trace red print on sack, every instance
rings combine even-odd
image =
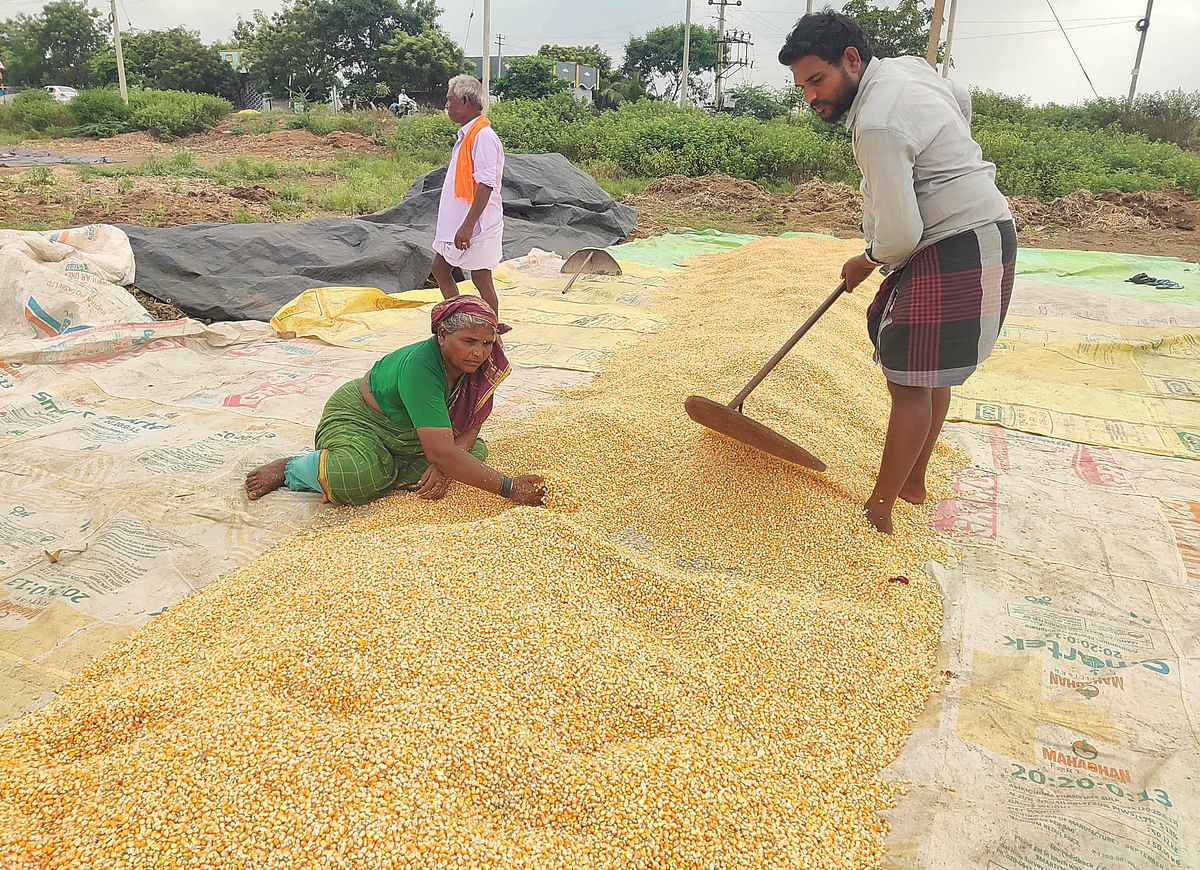
[[[324,386],[342,379],[342,376],[326,373],[320,373],[301,377],[294,373],[279,373],[247,392],[230,394],[221,403],[227,407],[258,408],[261,403],[269,398],[306,393],[312,389]]]

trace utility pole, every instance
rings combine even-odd
[[[806,14],[811,14],[813,11],[813,0],[807,0],[806,9]]]
[[[1153,0],[1148,0],[1145,16],[1137,22],[1134,28],[1140,32],[1140,39],[1135,62],[1132,72],[1132,77],[1127,102],[1131,105],[1134,97],[1147,33],[1150,23],[1150,18],[1153,4]]]
[[[936,70],[937,50],[940,37],[944,14],[945,0],[935,0],[931,23],[926,59],[930,66]]]
[[[731,5],[742,6],[742,0],[708,0],[708,5],[715,5],[719,6],[717,53],[714,103],[716,111],[720,111],[723,105],[722,82],[724,74],[725,36],[725,7]]]
[[[116,0],[111,0],[111,19],[118,74],[120,94],[124,102],[128,104],[128,95],[122,48],[121,36],[117,12]]]
[[[690,48],[691,20],[691,0],[686,0],[683,53],[682,64],[682,78],[680,96],[680,107],[688,105],[688,83]]]
[[[481,78],[483,93],[483,106],[484,112],[488,109],[490,102],[490,0],[484,0],[483,9],[482,60],[482,74]]]
[[[503,57],[502,46],[504,39],[503,34],[497,34],[496,40],[497,46],[497,67],[498,75],[503,76]]]
[[[949,14],[946,43],[941,73],[943,78],[948,78],[948,73],[951,63],[951,55],[957,6],[958,0],[951,0]]]

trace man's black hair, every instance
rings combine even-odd
[[[778,56],[779,63],[789,67],[805,56],[814,55],[832,65],[841,65],[845,48],[851,46],[856,48],[863,63],[869,62],[873,56],[869,39],[853,19],[826,7],[822,12],[809,13],[801,18],[787,38]]]

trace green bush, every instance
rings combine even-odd
[[[10,133],[23,134],[32,133],[41,134],[62,133],[75,125],[74,119],[66,106],[58,102],[47,92],[39,88],[26,90],[17,95],[10,104],[0,107],[0,129]]]
[[[117,91],[106,89],[93,89],[80,92],[67,106],[77,125],[82,126],[94,125],[100,127],[120,127],[128,124],[132,116],[132,111]]]
[[[814,177],[856,186],[861,180],[847,131],[840,125],[826,125],[810,113],[763,122],[646,100],[624,103],[614,110],[595,112],[568,98],[500,102],[488,113],[507,150],[514,152],[560,152],[578,165],[594,167],[610,185],[623,180],[678,174],[693,176],[720,173],[750,179],[773,189]],[[1111,107],[1099,100],[1072,113],[1059,107],[1030,107],[1027,99],[977,91],[973,129],[987,159],[997,164],[997,183],[1006,195],[1023,194],[1046,200],[1084,189],[1097,193],[1113,187],[1123,190],[1156,189],[1178,185],[1200,192],[1200,156],[1165,142],[1152,142],[1142,133],[1127,133],[1106,119]],[[446,160],[457,128],[445,115],[404,118],[388,141],[398,153],[429,153],[431,162]]]
[[[1034,128],[1047,126],[1067,130],[1100,131],[1109,129],[1130,134],[1142,134],[1150,140],[1186,146],[1200,139],[1200,92],[1188,93],[1177,89],[1166,93],[1143,94],[1136,97],[1131,106],[1126,101],[1113,98],[1097,98],[1077,105],[1065,106],[1052,103],[1037,107],[1031,106],[1027,97],[1011,97],[989,91],[973,92],[973,108],[976,116],[993,120],[1004,120]]]
[[[136,129],[145,129],[160,139],[166,140],[208,130],[226,117],[232,110],[232,105],[228,100],[210,95],[196,94],[188,92],[147,90],[130,94],[130,107],[132,111],[132,123]]]
[[[1178,185],[1200,192],[1200,155],[1187,152],[1170,143],[1150,141],[1141,133],[1125,133],[1113,126],[1098,130],[1068,129],[1047,124],[980,118],[974,124],[974,133],[986,159],[997,165],[997,185],[1008,195],[1023,194],[1046,200],[1084,189],[1097,193],[1110,188],[1128,191],[1147,189],[1152,190]]]
[[[412,115],[399,119],[397,130],[387,138],[389,146],[397,152],[414,153],[425,151],[450,151],[455,141],[458,127],[444,112],[434,115]]]
[[[287,128],[292,129],[304,129],[316,136],[324,136],[341,128],[335,116],[328,114],[324,115],[306,110],[295,115],[287,121]]]

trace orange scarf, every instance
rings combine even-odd
[[[476,137],[483,128],[490,126],[490,122],[486,115],[480,115],[472,125],[465,135],[459,148],[455,168],[454,192],[455,198],[462,199],[469,203],[473,201],[478,185],[474,178],[473,146]]]

